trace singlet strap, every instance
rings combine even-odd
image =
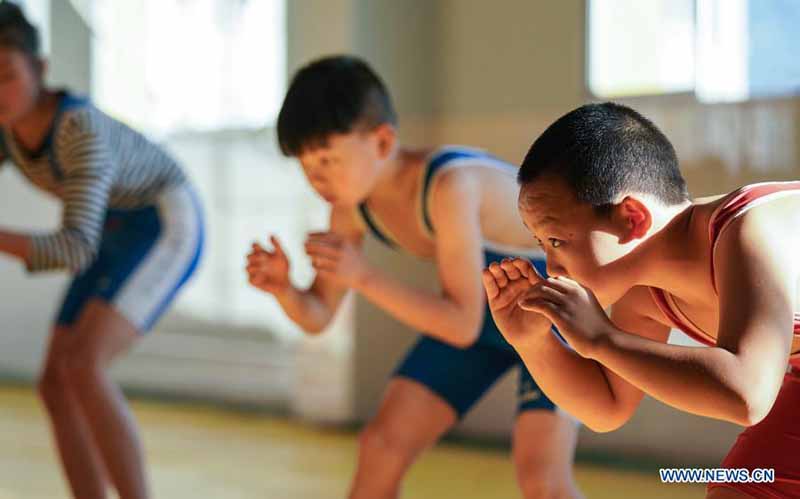
[[[726,196],[719,204],[710,217],[708,230],[711,247],[710,261],[712,286],[717,292],[714,264],[714,256],[718,241],[721,235],[730,225],[735,220],[751,209],[774,199],[789,195],[800,195],[800,182],[794,181],[792,182],[766,182],[744,186]]]
[[[380,229],[378,224],[369,211],[366,203],[360,203],[358,206],[358,213],[360,214],[361,218],[371,233],[379,240],[386,245],[394,249],[398,249],[399,247],[391,238]]]
[[[459,160],[481,158],[491,158],[493,157],[484,151],[460,147],[452,147],[450,148],[443,148],[432,155],[426,166],[422,183],[421,196],[421,210],[424,226],[433,234],[434,231],[428,207],[428,200],[433,180],[438,172],[447,166],[452,165],[454,161]]]
[[[711,346],[715,345],[715,339],[710,335],[691,322],[680,310],[671,295],[665,291],[659,288],[650,287],[649,290],[655,304],[672,325],[675,328],[680,330],[693,339],[703,344]]]

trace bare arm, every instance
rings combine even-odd
[[[273,294],[287,315],[307,333],[319,333],[326,327],[334,315],[347,291],[347,286],[340,283],[323,273],[318,273],[310,287],[304,290],[296,288],[289,280],[289,260],[276,237],[272,237],[273,251],[269,251],[257,244],[253,244],[253,249],[248,256],[247,270],[250,283],[261,290]],[[352,214],[346,210],[334,208],[331,213],[330,230],[356,247],[361,247],[363,235],[352,219]]]
[[[26,264],[30,260],[31,246],[31,241],[30,237],[23,234],[4,230],[0,230],[0,252],[4,253],[17,258]]]
[[[64,172],[63,182],[60,186],[63,193],[63,208],[60,229],[43,233],[21,233],[0,231],[0,251],[13,255],[23,261],[30,272],[67,269],[77,273],[87,268],[95,259],[102,235],[103,224],[113,177],[113,165],[105,139],[90,127],[79,128],[71,127],[72,133],[58,141],[59,155]]]
[[[773,221],[782,218],[762,207],[753,210],[732,224],[720,238],[715,264],[719,294],[719,321],[718,342],[715,347],[701,348],[670,345],[642,337],[639,331],[628,330],[604,321],[604,315],[591,291],[566,278],[548,279],[530,308],[541,312],[554,322],[582,356],[594,359],[642,391],[678,409],[747,426],[757,423],[768,413],[780,388],[791,345],[794,298],[796,294],[797,266],[794,262],[792,250],[798,244],[797,237],[790,227],[780,227]]]
[[[612,333],[599,345],[593,357],[654,397],[682,410],[747,426],[757,423],[769,412],[780,388],[790,349],[792,336],[794,299],[796,295],[797,267],[792,256],[792,248],[797,246],[796,235],[773,222],[774,218],[765,207],[760,210],[755,209],[732,224],[720,239],[715,261],[720,306],[718,340],[716,347],[697,348],[658,344],[620,332]]]
[[[484,272],[484,279],[490,298],[490,304],[496,322],[517,351],[528,369],[541,388],[554,403],[580,420],[593,431],[602,432],[611,431],[621,426],[633,415],[643,396],[640,390],[598,362],[583,357],[557,339],[549,330],[551,322],[539,314],[521,309],[517,303],[532,287],[521,285],[516,297],[503,299],[501,293],[510,291],[521,280],[513,266],[525,273],[530,265],[519,260],[494,266]],[[621,327],[629,328],[657,342],[666,342],[670,329],[636,310],[649,299],[646,289],[633,288],[613,307],[612,320]],[[505,289],[493,289],[498,280]]]
[[[30,238],[23,234],[11,231],[0,229],[0,253],[4,253],[10,256],[17,258],[27,265],[30,255]],[[0,140],[0,171],[1,173],[7,159],[1,139]]]

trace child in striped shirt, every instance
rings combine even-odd
[[[96,109],[91,103],[68,92],[48,89],[43,83],[45,64],[39,55],[38,33],[15,4],[2,2],[0,8],[0,162],[11,161],[30,182],[64,203],[60,229],[47,233],[18,233],[0,229],[0,252],[20,259],[31,273],[66,269],[75,275],[55,321],[39,389],[48,412],[64,470],[75,498],[105,498],[108,481],[121,498],[148,498],[147,483],[136,426],[122,394],[106,373],[110,364],[127,351],[155,323],[196,268],[201,251],[203,232],[200,205],[188,180],[174,160],[140,134]]]

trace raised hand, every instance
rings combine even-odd
[[[592,352],[600,339],[614,331],[614,327],[591,290],[568,278],[560,276],[544,280],[530,289],[520,301],[520,307],[527,311],[536,312],[546,316],[556,327],[577,353],[584,357],[591,358]]]
[[[275,236],[270,236],[270,241],[273,247],[273,251],[269,251],[256,242],[252,244],[252,248],[247,257],[247,264],[246,269],[248,276],[249,283],[259,289],[272,294],[278,295],[289,289],[291,285],[289,278],[289,261],[281,245]]]
[[[319,275],[345,286],[357,289],[359,284],[363,282],[370,272],[368,263],[360,247],[343,237],[333,232],[317,232],[309,234],[305,246],[306,252],[311,259],[312,265]]]
[[[549,334],[550,321],[538,312],[531,312],[520,307],[519,302],[536,286],[543,280],[531,263],[525,259],[515,258],[506,258],[501,263],[493,262],[483,273],[482,278],[490,309],[495,323],[508,341],[512,346],[524,344],[529,341],[535,341],[539,335],[545,333]]]

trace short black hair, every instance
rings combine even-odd
[[[294,75],[280,111],[277,124],[278,141],[282,152],[288,156],[297,156],[305,147],[314,147],[325,143],[329,136],[336,133],[348,133],[359,127],[371,129],[385,123],[396,125],[397,119],[390,95],[381,79],[364,60],[351,56],[337,55],[316,60],[303,67]]]
[[[21,51],[27,55],[33,57],[39,57],[40,43],[39,34],[37,28],[30,23],[27,19],[19,6],[14,3],[7,1],[2,1],[0,4],[0,46],[10,47]]]
[[[649,120],[629,107],[611,102],[584,105],[566,114],[549,126],[530,148],[518,172],[518,183],[525,185],[544,175],[555,175],[565,180],[575,192],[579,201],[591,203],[599,212],[607,211],[621,192],[630,191],[653,195],[665,204],[675,205],[690,199],[686,183],[680,172],[676,152],[667,137]]]

